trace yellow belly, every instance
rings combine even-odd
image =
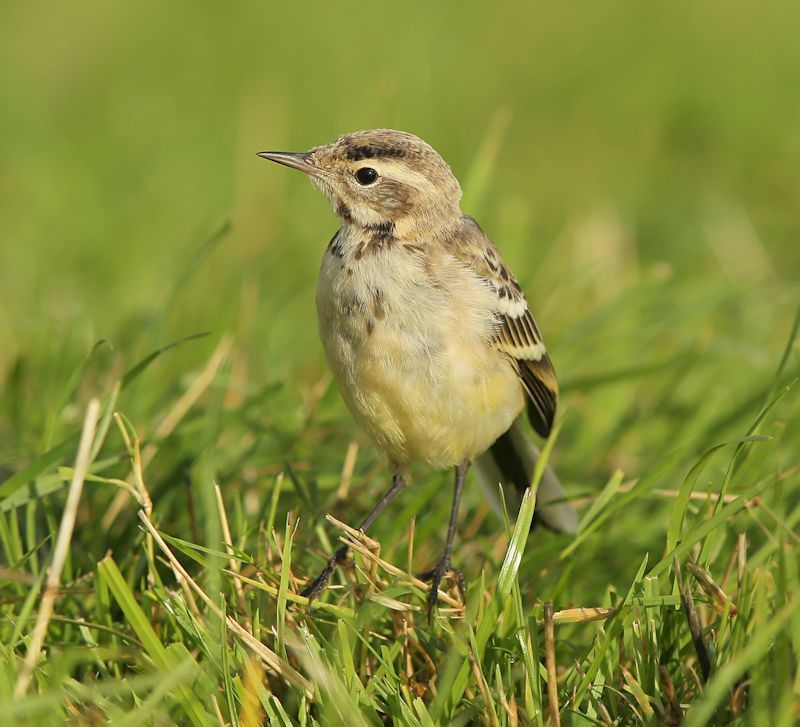
[[[400,465],[417,459],[438,468],[448,467],[480,455],[513,423],[524,407],[524,393],[517,375],[508,359],[483,341],[466,345],[457,338],[434,345],[416,332],[409,333],[380,322],[371,333],[357,341],[336,335],[327,338],[326,352],[344,398],[357,420],[391,461]]]
[[[484,351],[482,355],[449,345],[431,362],[412,356],[404,367],[397,369],[397,341],[379,341],[375,342],[373,355],[360,357],[355,369],[355,395],[351,404],[355,415],[391,460],[399,464],[418,459],[438,468],[448,467],[482,454],[515,420],[524,406],[523,390],[510,364],[494,351]]]

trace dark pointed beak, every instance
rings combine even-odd
[[[309,174],[315,174],[321,170],[312,163],[310,154],[306,152],[299,153],[297,152],[258,152],[258,156],[285,166],[300,170]]]

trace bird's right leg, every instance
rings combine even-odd
[[[317,598],[326,586],[337,565],[346,558],[349,549],[346,545],[339,548],[327,562],[321,573],[303,590],[302,595],[312,601]],[[392,478],[391,486],[359,525],[359,530],[365,533],[368,528],[394,499],[405,486],[406,482],[402,475],[396,473]]]
[[[439,586],[445,574],[450,573],[456,576],[456,582],[463,600],[466,588],[463,575],[460,570],[451,567],[451,556],[453,544],[457,529],[457,522],[461,496],[466,476],[470,465],[469,461],[464,461],[455,467],[455,481],[454,494],[444,552],[436,566],[430,571],[419,576],[421,580],[430,581],[431,586],[428,598],[428,620],[430,625],[438,600],[438,592]]]

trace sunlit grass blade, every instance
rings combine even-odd
[[[585,541],[593,533],[609,518],[614,514],[620,511],[628,504],[655,487],[661,477],[673,468],[681,456],[679,452],[674,452],[663,459],[656,465],[630,490],[622,494],[596,515],[593,521],[586,524],[584,528],[560,553],[560,559],[566,558],[576,551]]]
[[[167,672],[176,666],[169,657],[167,651],[139,605],[134,595],[111,557],[107,557],[98,564],[98,571],[123,612],[128,622],[157,668]],[[201,702],[187,686],[181,685],[176,690],[178,700],[192,723],[198,727],[211,724],[211,718],[204,708]]]
[[[732,502],[725,506],[714,515],[697,526],[692,532],[687,534],[681,542],[650,570],[649,576],[658,576],[670,567],[674,555],[683,558],[692,548],[695,544],[701,541],[710,533],[724,524],[726,520],[733,516],[745,508],[752,499],[757,496],[773,483],[774,478],[770,477],[767,481],[758,484],[741,495]]]
[[[4,481],[0,486],[0,497],[6,497],[35,478],[50,467],[61,460],[74,450],[77,440],[77,436],[75,440],[69,439],[54,446],[38,457],[31,463]]]
[[[614,496],[622,483],[625,474],[620,470],[616,470],[606,484],[594,501],[581,520],[577,532],[580,533],[585,529],[603,509]]]
[[[489,637],[510,593],[519,568],[527,541],[534,512],[536,497],[529,488],[523,496],[516,522],[497,581],[497,586],[491,602],[478,623],[475,634],[475,641],[477,648],[476,659],[481,659]],[[439,719],[442,714],[451,714],[460,700],[466,688],[470,671],[469,659],[465,657],[451,684],[443,685],[433,709],[435,719]]]
[[[639,587],[646,569],[648,559],[646,555],[631,584],[625,597],[618,607],[616,613],[606,625],[606,635],[594,648],[589,665],[583,677],[575,689],[572,699],[573,703],[580,704],[586,695],[602,665],[603,660],[607,651],[619,636],[623,628],[623,619],[636,591]]]
[[[746,646],[717,672],[708,684],[704,693],[696,703],[689,710],[683,723],[687,727],[701,727],[708,724],[720,702],[724,699],[737,679],[769,650],[775,637],[800,607],[800,601],[796,600],[787,604],[777,613],[772,616],[758,629],[751,635]]]
[[[208,336],[209,332],[202,332],[183,337],[153,351],[138,362],[125,373],[121,379],[120,388],[124,390],[131,384],[159,357],[170,350],[185,343]]]
[[[706,451],[693,466],[682,482],[673,509],[667,533],[667,552],[671,552],[676,546],[680,538],[681,531],[686,513],[694,487],[707,462],[716,452],[730,445],[739,445],[746,442],[767,441],[767,437],[751,435],[727,441],[714,446]]]

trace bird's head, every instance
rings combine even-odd
[[[347,134],[328,144],[316,147],[307,152],[261,152],[258,156],[306,172],[315,185],[330,199],[337,214],[347,223],[370,227],[391,223],[416,227],[434,227],[441,221],[460,215],[461,189],[449,166],[431,146],[416,136],[405,132],[386,129],[378,129]]]

